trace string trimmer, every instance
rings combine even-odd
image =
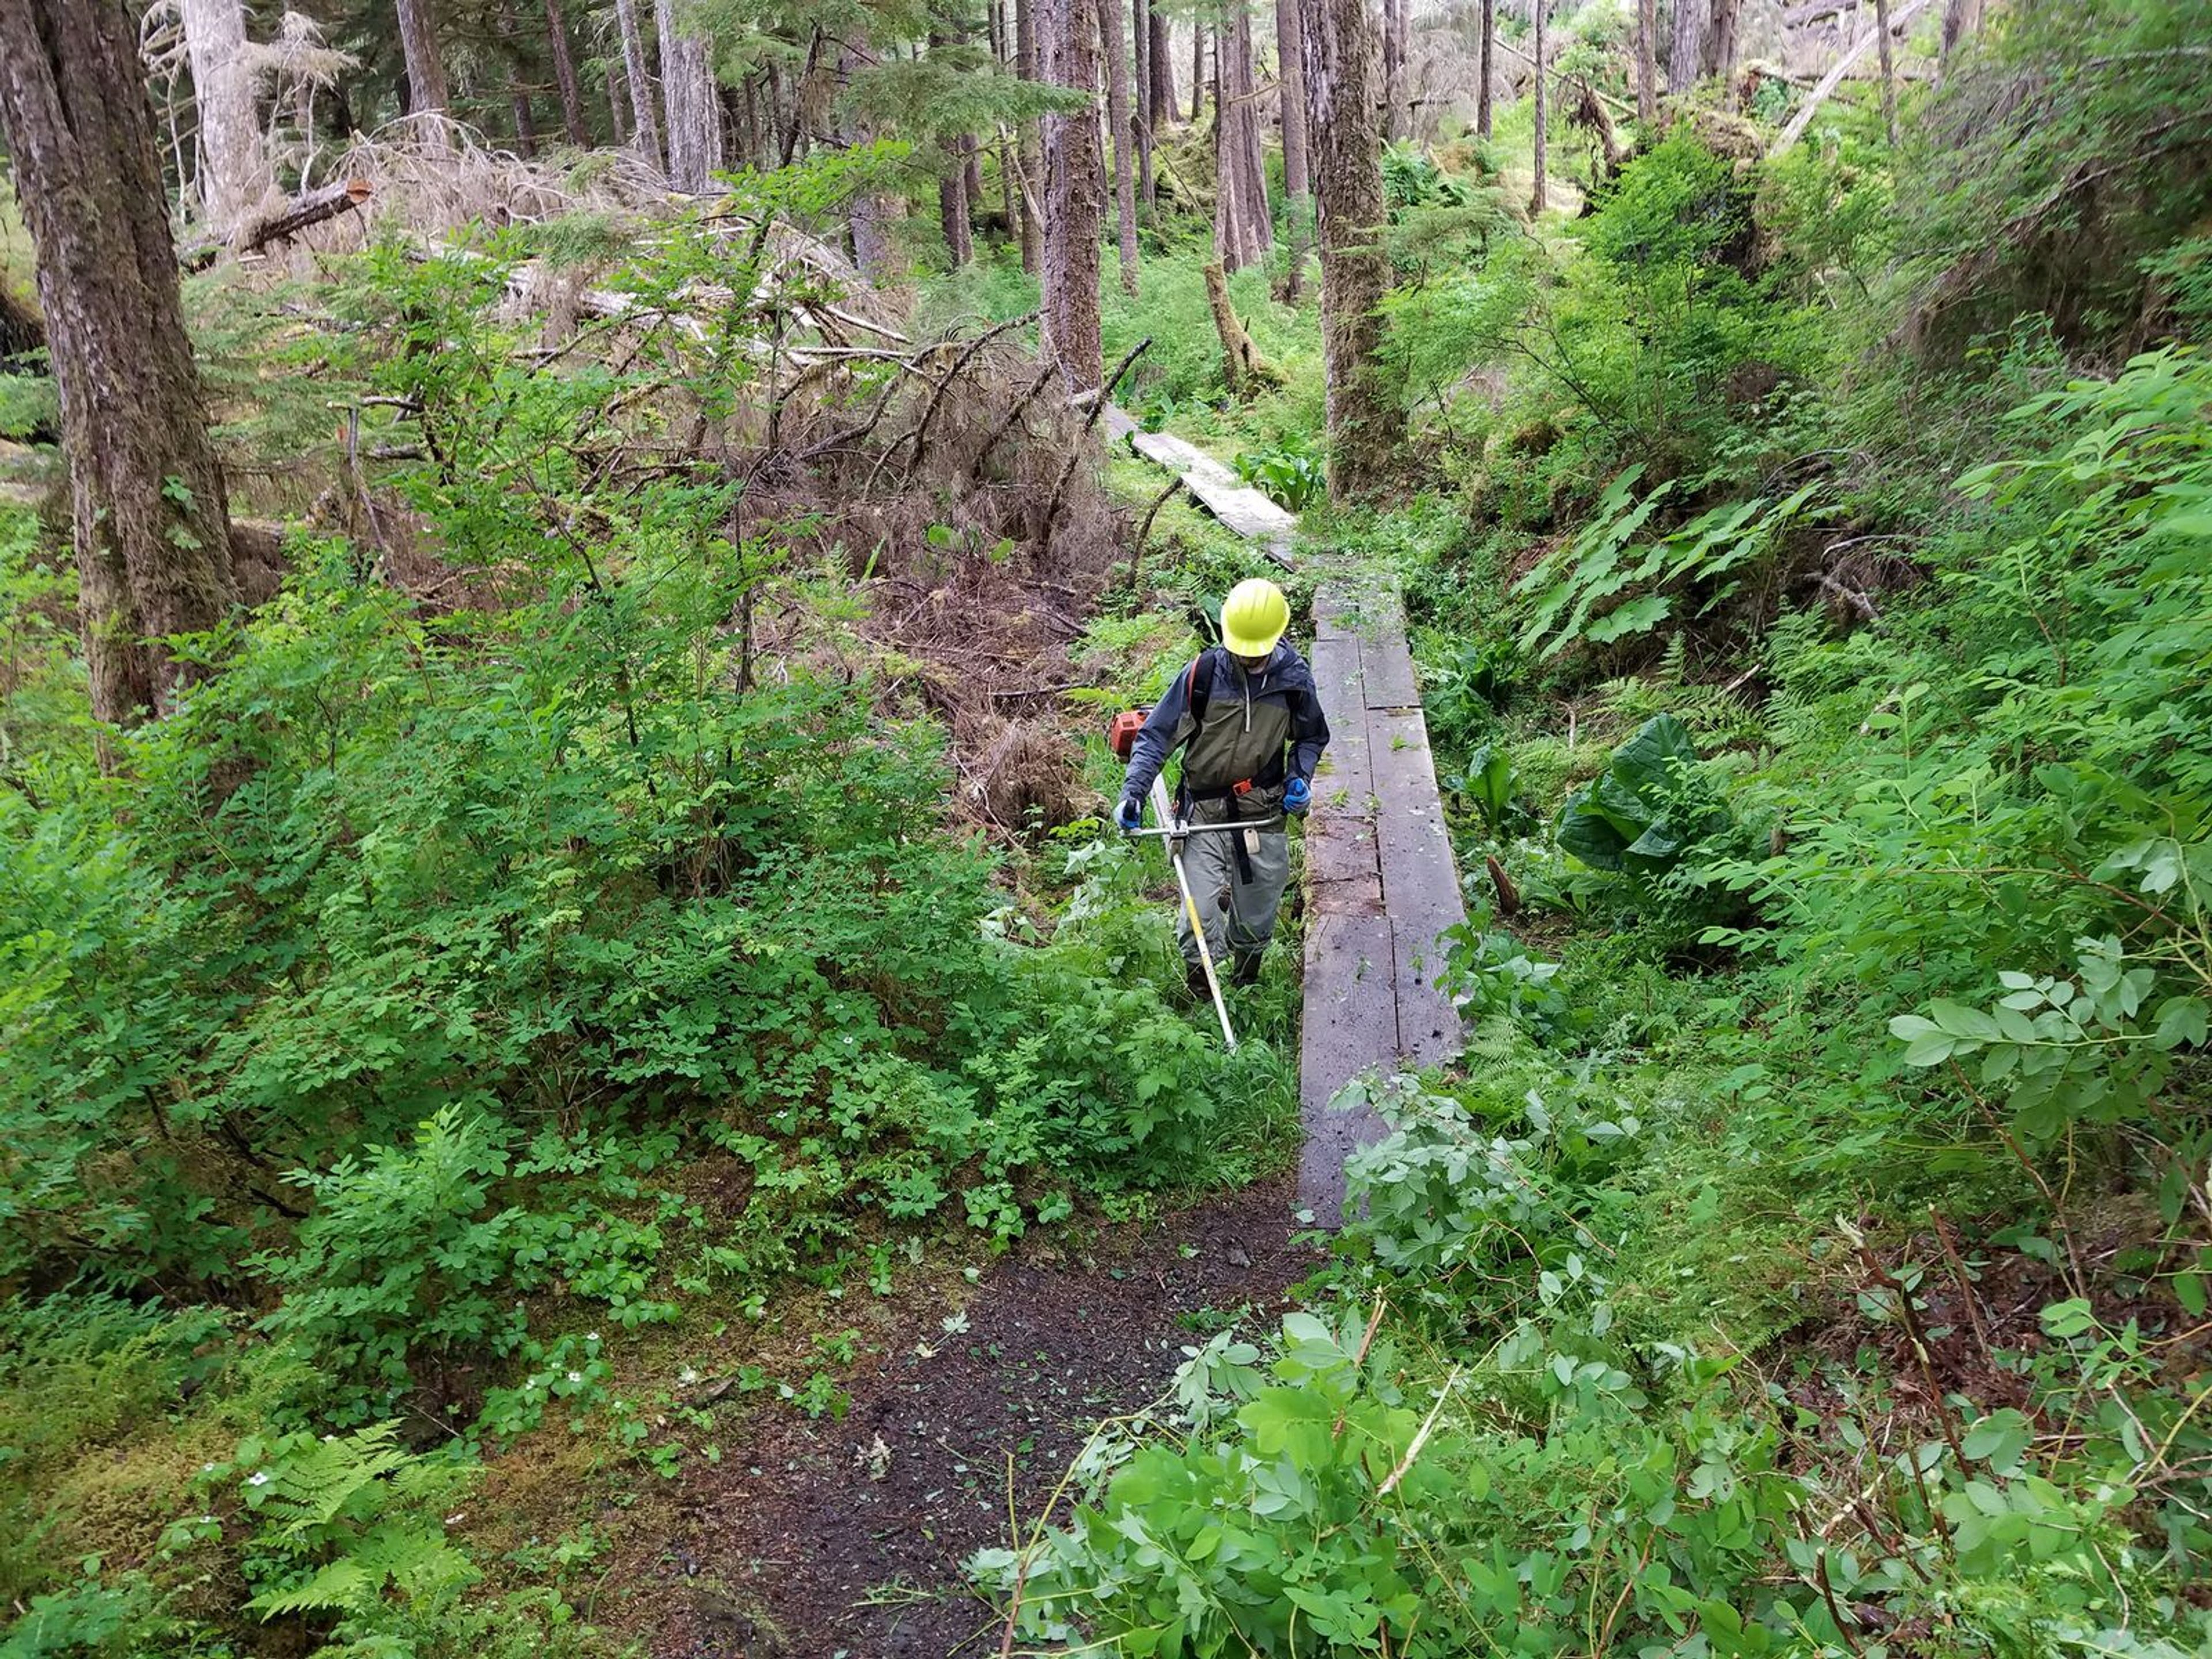
[[[1228,1051],[1234,1052],[1237,1043],[1183,860],[1182,845],[1189,835],[1265,830],[1279,822],[1195,824],[1174,815],[1164,780],[1155,776],[1148,795],[1156,828],[1129,832],[1133,839],[1160,838],[1168,855],[1207,987]],[[1115,716],[1108,731],[1109,746],[1118,759],[1127,763],[1145,717],[1144,711],[1132,711]]]

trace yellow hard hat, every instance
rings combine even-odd
[[[1259,658],[1270,653],[1289,625],[1290,611],[1285,597],[1277,585],[1261,577],[1241,581],[1226,597],[1219,616],[1224,646],[1235,655]]]

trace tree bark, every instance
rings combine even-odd
[[[1704,29],[1707,15],[1705,0],[1673,0],[1674,14],[1668,75],[1669,91],[1678,94],[1686,92],[1695,82],[1702,60]]]
[[[1895,69],[1888,0],[1875,0],[1876,32],[1881,84],[1881,105],[1887,143],[1893,149],[1899,143]]]
[[[1038,165],[1042,153],[1038,125],[1032,120],[1020,123],[1016,147],[1017,159],[1025,187],[1020,234],[1022,264],[1025,272],[1041,276],[1043,268],[1044,228],[1030,193],[1042,180]],[[1014,0],[1016,9],[1017,72],[1021,79],[1035,82],[1045,80],[1040,53],[1036,18],[1038,6],[1051,0]]]
[[[903,213],[904,199],[895,194],[868,192],[855,197],[849,214],[854,261],[871,284],[884,288],[899,282],[903,276],[889,226]],[[860,51],[850,41],[842,48],[836,65],[841,92],[862,59]],[[877,135],[872,127],[849,115],[843,137],[850,144],[865,146],[873,142]],[[751,98],[751,82],[745,82],[745,96]]]
[[[1406,94],[1407,0],[1382,0],[1382,40],[1385,138],[1391,142],[1402,141],[1407,135]]]
[[[544,0],[548,43],[561,105],[564,131],[569,141],[579,147],[589,147],[591,139],[579,78],[560,0]]]
[[[1152,172],[1152,137],[1158,118],[1153,99],[1154,80],[1152,65],[1151,8],[1148,0],[1132,0],[1133,70],[1132,73],[1133,118],[1136,131],[1137,194],[1149,214],[1157,207]]]
[[[198,121],[201,163],[198,185],[209,229],[216,240],[228,241],[239,227],[266,207],[276,193],[275,179],[259,118],[242,0],[181,0],[180,16],[190,62]]]
[[[626,73],[620,62],[611,62],[606,67],[606,82],[611,133],[616,144],[635,146],[636,140],[635,119]]]
[[[167,709],[201,672],[170,657],[163,639],[214,628],[237,602],[224,480],[208,435],[202,390],[183,320],[175,249],[132,11],[118,0],[0,0],[0,128],[6,133],[21,210],[31,235],[71,480],[82,632],[94,715],[117,724]]]
[[[411,116],[434,112],[441,116],[450,112],[450,97],[441,50],[439,44],[431,0],[395,0],[410,94],[408,114]]]
[[[678,190],[699,195],[714,189],[713,174],[722,167],[724,158],[719,93],[712,65],[712,42],[706,35],[679,33],[674,0],[656,0],[665,104],[667,158],[670,182]]]
[[[1153,129],[1176,123],[1180,118],[1175,82],[1169,20],[1155,3],[1150,11],[1149,26],[1151,35],[1150,58],[1152,81],[1152,112]]]
[[[1534,182],[1528,212],[1532,220],[1547,210],[1547,15],[1551,0],[1534,0],[1533,147]]]
[[[1217,198],[1214,247],[1226,270],[1233,271],[1265,259],[1272,245],[1272,223],[1265,194],[1264,167],[1255,81],[1249,7],[1234,5],[1225,30],[1216,37],[1217,76],[1215,121]]]
[[[1984,0],[1948,0],[1942,23],[1941,43],[1941,63],[1947,66],[1954,52],[1966,40],[1978,32],[1984,7]]]
[[[1228,289],[1225,272],[1218,258],[1207,261],[1202,270],[1209,306],[1224,352],[1224,379],[1231,394],[1241,398],[1251,396],[1264,383],[1279,380],[1273,370],[1262,360],[1235,310]]]
[[[1656,0],[1638,0],[1636,45],[1637,64],[1637,105],[1638,119],[1647,126],[1656,122],[1657,102],[1655,52],[1656,21]]]
[[[1494,51],[1496,38],[1496,0],[1481,0],[1477,128],[1479,137],[1486,141],[1492,137],[1493,107]]]
[[[1312,213],[1308,149],[1306,100],[1297,0],[1275,0],[1274,14],[1279,82],[1279,104],[1283,149],[1288,258],[1282,296],[1286,303],[1297,304],[1303,293],[1304,274],[1309,247],[1309,221]]]
[[[1363,0],[1302,0],[1303,66],[1307,91],[1321,264],[1331,494],[1339,501],[1370,491],[1385,481],[1403,426],[1403,411],[1377,356],[1382,329],[1376,309],[1389,284],[1389,266],[1377,240],[1385,210],[1376,115],[1380,95],[1378,51],[1373,21]]]
[[[1725,82],[1732,77],[1736,58],[1741,0],[1711,0],[1709,25],[1702,49],[1702,67],[1706,76]]]
[[[1118,0],[1097,0],[1095,6],[1103,55],[1107,92],[1107,125],[1112,136],[1117,217],[1117,264],[1120,283],[1125,293],[1134,297],[1139,287],[1134,143],[1135,125],[1133,117],[1129,52],[1123,38],[1123,9]]]
[[[642,159],[655,168],[664,166],[665,159],[659,132],[656,106],[659,101],[637,18],[637,0],[616,0],[617,23],[622,42],[625,81],[633,122],[634,143]]]
[[[1100,242],[1104,194],[1104,168],[1096,108],[1046,116],[1043,122],[1044,169],[1047,184],[1042,270],[1045,320],[1064,381],[1073,393],[1097,388],[1104,377],[1099,316]],[[1046,0],[1041,43],[1047,81],[1096,97],[1098,79],[1097,35],[1094,0]]]
[[[1206,46],[1207,27],[1202,19],[1194,23],[1193,64],[1193,83],[1190,101],[1190,124],[1195,127],[1202,118],[1206,77]]]

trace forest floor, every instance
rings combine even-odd
[[[651,1570],[668,1595],[638,1589],[644,1608],[657,1610],[649,1641],[656,1659],[930,1659],[996,1649],[985,1632],[1000,1622],[969,1585],[962,1564],[977,1549],[1008,1544],[1011,1516],[1026,1534],[1099,1423],[1156,1401],[1189,1348],[1225,1326],[1268,1327],[1322,1256],[1293,1220],[1290,1181],[1284,1177],[1152,1221],[1107,1226],[1087,1249],[1042,1243],[984,1273],[949,1316],[944,1296],[923,1290],[878,1307],[861,1363],[842,1380],[851,1402],[844,1415],[810,1420],[784,1407],[750,1411],[715,1464],[692,1463],[670,1504],[668,1529]]]

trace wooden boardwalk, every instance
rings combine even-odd
[[[1272,559],[1286,568],[1295,568],[1291,550],[1297,518],[1255,489],[1241,482],[1227,467],[1188,441],[1166,433],[1145,431],[1119,406],[1109,405],[1103,420],[1113,439],[1127,442],[1135,452],[1168,471],[1180,474],[1186,489],[1204,508],[1227,527],[1260,545]]]
[[[1444,958],[1438,936],[1466,918],[1395,580],[1370,573],[1327,578],[1314,599],[1316,633],[1310,659],[1331,730],[1304,838],[1308,899],[1300,1076],[1304,1140],[1297,1199],[1325,1226],[1340,1220],[1346,1158],[1387,1132],[1372,1108],[1333,1112],[1329,1103],[1346,1085],[1368,1072],[1442,1064],[1459,1054],[1463,1036],[1457,1012],[1436,985]],[[1143,433],[1121,410],[1109,406],[1109,429],[1158,465],[1180,472],[1193,495],[1220,520],[1288,567],[1297,520],[1194,447],[1169,434]]]
[[[1457,1056],[1463,1038],[1458,1014],[1436,984],[1444,960],[1438,936],[1467,919],[1395,582],[1370,575],[1327,580],[1316,597],[1312,666],[1333,733],[1316,785],[1305,837],[1308,908],[1300,1094],[1306,1139],[1299,1170],[1298,1198],[1323,1224],[1335,1224],[1344,1194],[1343,1162],[1352,1151],[1382,1138],[1386,1127],[1370,1108],[1332,1112],[1328,1103],[1343,1086],[1370,1070],[1434,1066]]]

